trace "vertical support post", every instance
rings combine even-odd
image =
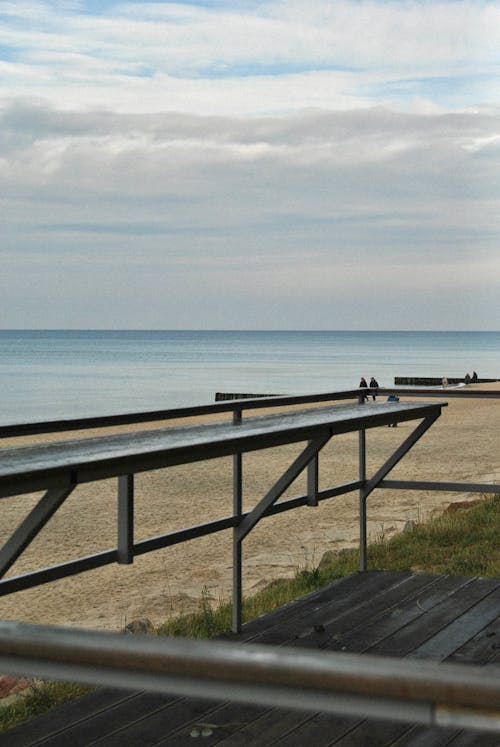
[[[118,476],[118,563],[123,564],[133,564],[134,529],[134,474]]]
[[[319,472],[319,454],[316,454],[307,467],[307,506],[318,506],[318,494]],[[308,444],[312,444],[310,440]]]
[[[233,528],[233,577],[232,600],[232,629],[234,633],[240,633],[242,624],[242,541],[238,535],[237,526]],[[233,454],[233,516],[238,517],[238,524],[241,520],[242,510],[242,453]],[[233,425],[239,425],[242,420],[242,409],[235,409],[233,412]]]
[[[359,567],[360,571],[367,571],[367,523],[366,500],[365,490],[364,486],[360,488],[359,494],[360,550],[360,563]],[[366,482],[366,432],[363,430],[359,432],[359,481]]]
[[[363,484],[359,492],[359,527],[360,541],[359,550],[360,558],[359,567],[360,571],[367,571],[367,526],[365,484],[366,480],[366,430],[360,430],[358,435],[359,447],[359,479]],[[364,392],[358,396],[359,404],[364,405],[365,401]]]

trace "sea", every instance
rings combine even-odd
[[[301,394],[347,390],[357,387],[361,376],[376,378],[381,386],[393,386],[395,376],[435,376],[460,377],[475,370],[480,378],[500,378],[500,332],[443,331],[307,331],[87,330],[0,330],[0,381],[1,401],[0,424],[7,424],[155,410],[212,403],[217,392],[272,394]]]

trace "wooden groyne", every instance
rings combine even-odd
[[[245,399],[255,399],[269,397],[276,397],[281,395],[265,393],[267,394],[249,393],[237,393],[215,392],[215,402],[222,401]]]
[[[401,376],[394,378],[394,386],[427,386],[431,387],[442,386],[443,377],[421,377]],[[280,394],[260,393],[239,393],[215,392],[215,402],[245,399],[255,399],[284,396]],[[446,377],[449,386],[455,386],[461,384],[465,384],[465,377]],[[470,383],[491,383],[500,382],[500,378],[478,378],[476,382]]]
[[[442,384],[443,377],[395,377],[394,382],[395,386],[441,386]],[[465,378],[463,377],[456,378],[452,377],[446,377],[449,385],[465,384]],[[500,381],[500,379],[490,378],[478,378],[475,383],[490,383]]]

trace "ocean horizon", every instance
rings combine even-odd
[[[381,386],[393,386],[396,376],[461,377],[476,370],[480,378],[500,378],[500,331],[402,331],[232,330],[0,330],[0,384],[2,388],[1,424],[40,420],[105,415],[213,403],[216,392],[291,394],[338,391],[357,387],[361,376],[375,376]]]

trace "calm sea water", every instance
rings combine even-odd
[[[500,377],[500,332],[409,332],[237,331],[0,331],[0,383],[2,395],[0,423],[11,423],[158,409],[214,402],[215,391],[291,394],[333,391],[357,387],[361,374],[368,378],[374,375],[382,386],[393,386],[395,376],[461,376],[476,369],[480,377]]]

